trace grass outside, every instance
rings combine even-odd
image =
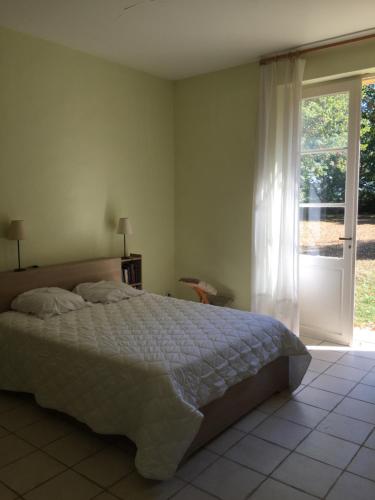
[[[356,267],[355,301],[355,318],[354,325],[362,328],[366,328],[375,331],[375,260],[357,260]]]
[[[359,216],[357,230],[357,252],[356,269],[355,292],[355,313],[354,326],[375,331],[375,216]],[[329,257],[342,257],[342,243],[338,243],[338,238],[343,235],[343,221],[334,220],[324,221],[301,221],[300,237],[301,241],[301,249],[302,253],[315,255],[321,255]]]

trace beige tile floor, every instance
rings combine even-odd
[[[134,469],[134,448],[126,439],[113,436],[99,436],[72,419],[38,407],[30,396],[0,392],[0,500],[24,499],[29,500],[167,500],[245,500],[307,500],[317,498],[332,500],[369,500],[375,498],[375,344],[371,344],[371,338],[362,339],[351,349],[319,342],[305,338],[313,359],[302,385],[292,396],[285,393],[275,395],[233,426],[190,459],[169,482],[158,482],[142,479]]]

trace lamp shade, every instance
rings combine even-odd
[[[120,218],[118,223],[117,234],[131,235],[134,233],[133,232],[129,219],[126,217],[122,218]]]
[[[13,240],[25,240],[26,238],[25,233],[25,229],[24,220],[15,220],[11,221],[8,233],[8,239]]]

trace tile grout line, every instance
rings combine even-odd
[[[247,434],[255,437],[263,441],[271,444],[276,445],[288,451],[288,454],[282,459],[280,463],[275,466],[269,474],[265,474],[265,479],[246,497],[250,499],[261,486],[261,485],[269,479],[273,479],[272,476],[276,469],[280,467],[292,454],[301,442],[309,436],[314,429],[313,429],[292,449],[287,448],[276,443],[272,442],[260,437],[253,434],[253,431],[257,429],[265,421],[272,416],[275,416],[276,412],[278,411],[285,405],[290,401],[293,400],[290,396],[281,406],[275,409],[262,421],[258,424],[252,429]],[[259,472],[244,464],[242,464],[232,459],[227,458],[230,460],[249,469],[249,470],[260,473]],[[288,486],[304,493],[308,493],[303,490],[290,485]],[[235,446],[235,444],[226,450],[226,452]],[[296,425],[301,425],[300,423]],[[286,482],[282,484],[287,484]],[[307,428],[309,427],[303,426]]]
[[[369,432],[366,438],[359,446],[357,451],[356,451],[351,459],[346,466],[342,469],[340,473],[336,479],[329,488],[323,498],[326,499],[327,497],[344,474],[349,466],[360,451],[364,446],[364,444],[373,431],[375,427]],[[335,413],[334,411],[341,402],[347,397],[349,397],[348,394],[354,390],[361,382],[364,377],[369,373],[370,373],[375,366],[375,364],[368,370],[362,370],[366,372],[356,383],[346,396],[330,410],[330,413]],[[343,365],[339,363],[343,356],[338,360],[332,364],[342,366],[346,366],[348,365]],[[329,368],[323,372],[325,373]],[[355,368],[354,366],[350,368]],[[362,420],[357,419],[360,421]],[[350,398],[353,399],[355,398]]]
[[[250,498],[260,487],[262,484],[270,478],[270,476],[274,471],[280,464],[277,465],[269,474],[265,474],[254,469],[246,465],[228,457],[225,454],[235,446],[243,439],[251,434],[251,432],[255,429],[276,412],[280,407],[272,411],[272,412],[266,415],[268,416],[258,424],[250,431],[245,433],[245,435],[238,441],[237,441],[227,448],[223,453],[219,455],[218,459],[213,463],[217,462],[219,458],[223,458],[235,464],[245,468],[251,471],[264,476],[264,478],[258,486],[249,493],[246,498]],[[198,477],[213,464],[211,464],[205,468],[203,472],[202,470],[196,477]],[[283,447],[285,449],[289,452],[285,459],[291,454],[290,450]],[[207,490],[202,490],[207,493],[212,494]],[[252,411],[257,409],[262,403]],[[267,441],[261,438],[259,438],[266,442]],[[281,392],[275,394],[281,394]],[[287,399],[286,403],[290,399]],[[280,406],[282,407],[284,403]]]
[[[311,435],[311,434],[324,419],[323,418],[320,422],[315,425],[311,430],[296,446],[272,471],[267,477],[267,479],[272,478],[272,475],[275,471],[278,468],[290,457],[292,453],[297,453],[310,459],[315,460],[325,465],[327,465],[335,468],[341,471],[341,469],[337,467],[331,465],[324,462],[308,456],[309,455],[305,455],[302,453],[295,451],[298,446],[306,439]],[[276,412],[282,408],[284,406],[290,401],[295,401],[292,396],[290,399],[289,399],[277,409],[272,412],[269,416],[274,416]],[[325,498],[325,497],[334,486],[338,480],[342,475],[344,473],[345,469],[344,469],[337,478],[329,489],[325,496],[320,498]],[[342,396],[344,397],[330,410],[328,414],[325,418],[331,413],[333,413],[335,408],[341,403],[346,396]],[[319,376],[323,374],[328,370],[330,369],[332,365],[336,364],[338,362],[331,362],[329,366],[318,375]],[[368,371],[356,384],[351,390],[355,390],[354,389],[361,381],[366,375],[367,375]],[[263,423],[263,421],[256,426],[252,429],[249,434],[252,434],[253,431]],[[359,445],[359,447],[357,451],[353,457],[351,458],[354,458],[363,446],[364,445]],[[298,490],[311,495],[311,493],[303,490],[302,489]],[[287,483],[283,483],[283,484],[287,484],[288,486],[293,488],[294,487]],[[374,429],[372,429],[366,439],[368,439],[368,436],[372,433]],[[256,490],[251,494],[252,496],[259,487],[260,489],[260,484]],[[323,408],[316,407],[312,405],[309,406],[313,406],[312,407],[321,409]],[[310,387],[310,383],[305,386]],[[277,444],[278,443],[270,442],[273,444]],[[264,441],[269,442],[269,441],[263,439]],[[369,370],[371,371],[374,367],[373,367]],[[336,392],[331,394],[336,394],[337,396]],[[259,438],[258,436],[254,435],[254,436]],[[352,462],[350,461],[348,465]],[[327,392],[331,392],[329,391],[324,391]],[[344,366],[346,365],[342,365],[340,366]],[[297,425],[301,425],[303,424],[299,424]],[[252,497],[247,497],[250,498]]]
[[[354,460],[359,453],[362,448],[364,448],[364,445],[360,445],[358,449],[351,459],[345,467],[337,478],[335,482],[332,484],[324,498],[326,498],[339,480],[345,473],[350,473],[358,477],[364,477],[356,473],[352,473],[352,472],[348,470],[348,468]],[[363,442],[365,442],[372,433],[374,429],[372,429],[368,434],[366,438]]]
[[[8,466],[14,464],[18,461],[31,455],[37,452],[41,452],[62,465],[65,469],[49,477],[47,480],[43,481],[32,488],[21,494],[10,487],[0,479],[0,482],[13,491],[18,495],[25,495],[54,479],[68,470],[72,471],[101,489],[101,490],[109,493],[113,495],[117,498],[119,497],[108,489],[111,488],[116,484],[130,475],[135,469],[130,470],[128,474],[126,474],[119,479],[107,486],[101,485],[73,468],[87,459],[92,457],[112,445],[115,446],[115,443],[107,443],[100,449],[88,455],[71,465],[67,465],[58,458],[48,453],[45,449],[30,443],[23,438],[19,436],[13,431],[9,431],[8,437],[10,434],[23,441],[27,444],[32,445],[34,449],[25,455],[0,467],[0,470],[4,469]],[[74,433],[75,431],[68,433],[46,444],[45,447],[55,442]]]
[[[348,468],[355,458],[359,453],[362,448],[367,448],[364,444],[372,433],[374,431],[375,427],[373,427],[373,429],[369,432],[367,436],[359,447],[357,451],[353,456],[352,458],[346,466],[342,471],[342,472],[327,493],[326,497],[333,488],[341,477],[343,476],[345,472],[351,473],[352,472],[348,470]],[[354,388],[362,382],[360,379]],[[361,475],[354,473],[354,475],[361,477],[363,477]],[[365,374],[363,378],[366,376]]]
[[[310,387],[319,390],[332,394],[339,395],[337,396],[342,396],[342,400],[330,410],[325,410],[330,412],[334,412],[334,410],[341,402],[341,401],[347,397],[350,397],[349,394],[351,392],[360,384],[364,377],[368,375],[375,367],[375,363],[374,366],[368,370],[360,370],[367,372],[357,381],[349,380],[355,383],[354,387],[345,395],[338,394],[331,391],[328,391],[324,389],[315,388],[314,386],[311,386],[311,382],[305,386]],[[338,364],[338,362],[331,362],[331,366],[327,367],[322,373],[316,372],[314,373],[319,373],[319,376],[325,374],[330,369],[332,365]],[[318,407],[311,404],[299,401],[310,406],[317,408],[323,409],[325,408]],[[344,367],[353,368],[353,367],[346,365],[339,365]],[[345,379],[341,377],[334,377],[343,380],[348,380],[350,379]],[[361,421],[363,421],[354,417],[349,417]],[[360,401],[359,399],[351,397],[353,399]],[[370,404],[375,404],[367,402],[368,401],[362,401]],[[315,378],[312,382],[316,380]]]
[[[207,493],[214,498],[218,500],[222,500],[221,498],[211,492],[209,492],[194,484],[190,482],[187,482],[183,487],[174,493],[173,492],[172,496],[168,496],[166,500],[172,500],[170,499],[176,498],[176,496],[180,494],[181,490],[182,491],[189,486],[190,486],[202,492],[203,493],[207,494]],[[120,499],[123,500],[125,499]]]
[[[318,425],[325,419],[322,419],[316,426],[312,428],[311,432],[305,436],[303,440],[301,440],[299,444],[292,450],[292,452],[287,455],[284,460],[282,460],[278,466],[272,471],[268,477],[273,477],[271,476],[275,471],[276,469],[282,465],[290,455],[294,452],[311,459],[319,462],[325,465],[328,465],[342,471],[334,482],[329,489],[326,494],[323,498],[324,498],[328,495],[330,491],[335,485],[346,469],[354,458],[359,452],[363,446],[363,444],[360,444],[358,449],[356,453],[353,455],[352,459],[349,463],[343,470],[339,468],[326,463],[326,462],[321,461],[299,452],[295,451],[296,449],[299,445],[301,443],[310,436],[313,431],[317,429]],[[346,394],[331,410],[330,409],[328,414],[325,418],[329,415],[329,414],[334,413],[334,409],[348,396]],[[332,365],[339,364],[337,361],[335,362],[331,362],[329,366],[319,374],[319,376],[323,374],[328,370],[330,369]],[[361,383],[361,380],[375,367],[370,368],[367,372],[360,380],[356,382],[355,386],[350,391],[354,390],[357,385]],[[295,399],[291,398],[286,402],[279,408],[270,414],[273,415],[280,409],[287,404],[287,402]],[[369,435],[373,432],[374,428],[369,432],[369,433],[367,437],[363,442],[364,442],[368,439]],[[312,494],[302,490],[300,490],[305,493]],[[310,387],[310,382],[306,387]],[[290,487],[292,486],[287,483],[284,484],[286,484]],[[259,426],[257,426],[252,430],[254,430]],[[311,405],[309,406],[311,406],[315,408],[315,406]],[[345,365],[339,365],[342,366],[347,366]],[[312,382],[316,380],[315,378]],[[331,392],[329,391],[324,391],[327,392]],[[358,419],[359,421],[364,422],[362,421]],[[335,394],[337,393],[333,393],[331,394]],[[339,378],[341,377],[336,377]],[[319,389],[322,390],[324,389]],[[332,436],[335,437],[337,436]]]
[[[335,435],[329,432],[318,429],[318,426],[331,414],[340,416],[354,420],[357,422],[367,424],[373,427],[369,434],[370,435],[375,428],[375,424],[367,421],[362,420],[352,416],[349,416],[334,412],[334,409],[350,394],[343,395],[336,393],[331,393],[339,396],[343,396],[343,399],[331,410],[327,410],[323,408],[315,406],[305,402],[292,399],[286,402],[293,401],[299,404],[306,405],[306,406],[327,412],[327,414],[317,423],[313,429],[317,431],[335,438],[340,439],[349,443],[361,446],[366,446],[362,444],[355,441],[352,441],[346,438]],[[276,417],[302,426],[312,428],[305,424],[302,424],[291,419],[285,416],[279,415],[275,415]],[[322,389],[318,389],[327,392],[332,392],[330,391],[325,391]],[[364,402],[368,403],[367,401],[357,400]],[[275,412],[280,410],[284,405]],[[358,385],[356,384],[352,390]],[[348,398],[351,399],[356,399],[354,398]],[[305,386],[309,387],[310,385]]]
[[[329,494],[346,471],[354,459],[358,454],[363,447],[365,447],[364,444],[370,435],[371,435],[375,428],[375,425],[373,427],[367,436],[359,446],[358,449],[344,469],[338,469],[342,471],[339,475],[329,488],[323,498],[325,499]],[[364,377],[368,375],[372,371],[375,365],[368,370],[362,370],[367,372],[358,380],[354,386],[348,393],[348,394],[343,397],[340,402],[337,403],[329,412],[329,414],[334,413],[340,415],[340,414],[333,412],[337,407],[348,395],[351,392],[360,384]],[[342,365],[337,361],[340,361],[345,354],[336,361],[331,364],[334,365],[346,366],[348,365]],[[328,368],[321,373],[325,373],[330,367],[326,367]],[[359,421],[363,422],[362,420],[358,419]],[[350,368],[356,368],[350,366]],[[316,380],[315,378],[312,382]],[[354,397],[350,399],[355,399]],[[324,461],[320,463],[325,463]],[[310,384],[307,385],[310,386]],[[336,377],[339,378],[341,377]],[[328,392],[330,391],[325,391]],[[352,417],[347,417],[350,418]],[[374,424],[369,424],[372,425]],[[332,436],[335,437],[337,436]],[[331,464],[326,464],[329,465]]]

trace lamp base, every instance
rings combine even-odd
[[[26,269],[24,268],[18,268],[13,270],[15,271],[13,272],[17,272],[26,271]]]

